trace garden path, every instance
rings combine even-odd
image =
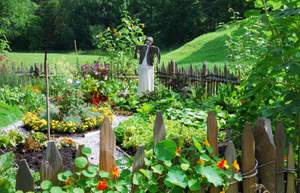
[[[100,136],[100,132],[99,130],[97,131],[92,131],[85,134],[84,137],[72,137],[73,140],[80,144],[82,144],[92,149],[92,153],[90,157],[89,158],[90,162],[94,164],[98,164],[99,162],[99,152]],[[128,116],[121,116],[115,115],[113,121],[112,126],[113,128],[117,127],[120,123],[128,119],[130,117]],[[125,153],[121,149],[117,148],[115,154],[115,159],[118,160],[124,160]]]

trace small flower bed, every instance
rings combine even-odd
[[[51,122],[51,132],[56,133],[77,133],[84,132],[90,130],[95,129],[100,127],[104,118],[104,117],[108,117],[111,122],[113,118],[113,114],[110,108],[104,107],[95,108],[97,107],[92,107],[90,108],[91,112],[91,116],[85,115],[80,115],[64,117],[63,119],[52,119]],[[46,131],[47,129],[47,121],[37,113],[33,112],[28,112],[24,115],[23,120],[24,124],[27,129],[37,131]]]

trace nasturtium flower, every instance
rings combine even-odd
[[[238,160],[234,160],[233,164],[232,162],[232,167],[236,169],[238,172],[240,169],[240,167],[237,161]]]
[[[108,185],[106,180],[100,180],[97,185],[97,189],[99,190],[103,190],[107,189]]]
[[[113,178],[114,177],[119,177],[120,176],[120,172],[118,168],[119,167],[114,167],[112,171]]]
[[[66,185],[71,185],[72,181],[70,177],[68,177],[65,182]]]
[[[180,156],[181,148],[180,147],[176,147],[176,156]]]
[[[207,139],[202,143],[205,145],[209,147],[210,145],[210,144]]]
[[[224,169],[222,168],[227,169],[229,168],[229,167],[226,160],[221,160],[221,161],[217,163],[217,167],[221,169]]]

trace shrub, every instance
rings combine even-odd
[[[149,147],[152,145],[153,137],[153,124],[155,120],[155,116],[148,117],[137,114],[133,117],[121,123],[115,130],[118,142],[121,142],[124,148],[131,148],[135,149],[141,144],[147,146],[145,147]],[[167,138],[171,138],[176,139],[182,144],[192,144],[192,136],[196,136],[203,140],[206,138],[206,128],[201,129],[197,129],[192,127],[187,127],[177,121],[173,120],[165,120],[165,125],[167,132]]]

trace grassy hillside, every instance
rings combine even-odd
[[[36,63],[43,63],[44,59],[44,53],[25,53],[15,52],[11,52],[6,54],[9,60],[15,62],[18,66],[21,62],[25,65],[30,65]],[[77,57],[75,53],[49,53],[48,56],[48,60],[49,64],[76,64]],[[99,58],[100,57],[96,55],[84,54],[79,54],[78,57],[79,63],[91,63]]]
[[[214,32],[209,33],[202,35],[187,43],[179,48],[167,53],[163,54],[162,61],[166,63],[171,60],[175,60],[179,64],[185,66],[191,64],[197,65],[201,65],[206,60],[210,66],[215,65],[223,65],[226,61],[226,51],[225,42],[228,37],[233,31],[237,29],[235,26],[231,25],[231,26],[226,28],[222,28]]]

